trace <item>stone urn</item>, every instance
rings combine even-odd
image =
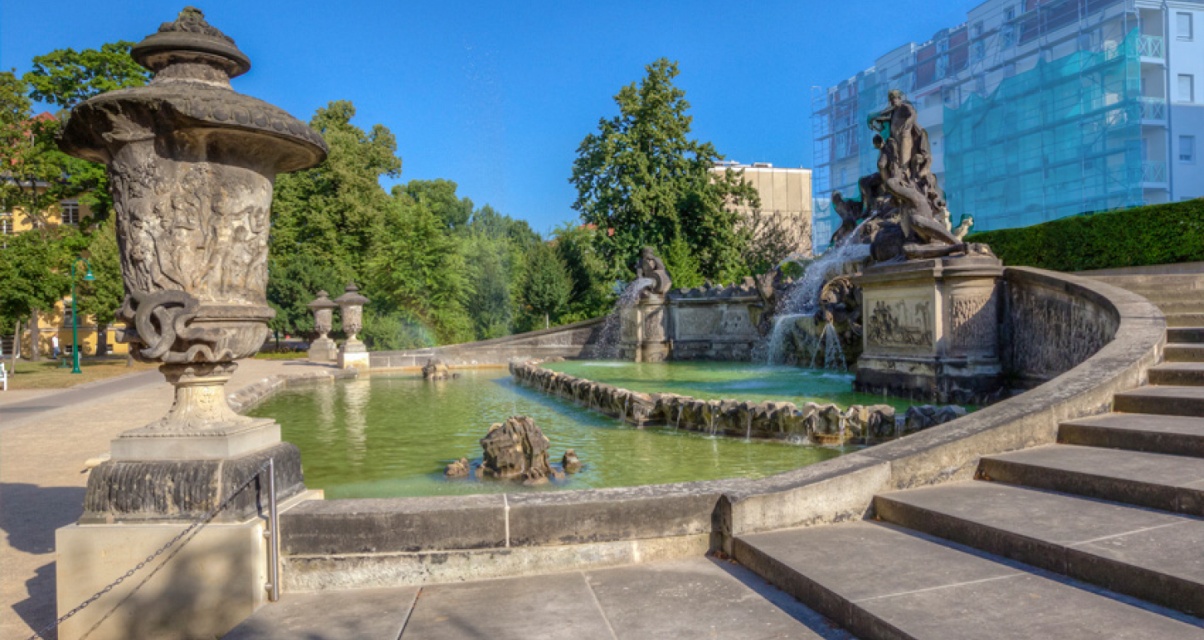
[[[345,369],[349,368],[366,369],[370,368],[370,361],[366,346],[356,335],[363,329],[363,307],[370,302],[368,298],[359,293],[356,284],[352,282],[346,285],[344,294],[338,297],[335,301],[340,308],[343,329],[346,334],[346,338],[343,345],[338,354],[338,366]]]
[[[308,352],[308,359],[313,362],[330,362],[337,360],[337,347],[335,343],[327,334],[333,329],[333,310],[338,308],[338,304],[330,300],[326,291],[322,290],[317,293],[317,298],[307,305],[314,315],[314,331],[319,335],[311,342]]]
[[[228,406],[224,386],[241,359],[254,356],[269,335],[268,322],[275,316],[266,299],[269,218],[275,175],[315,166],[326,158],[326,147],[320,135],[279,108],[232,90],[230,80],[250,70],[250,61],[229,36],[208,24],[199,10],[189,7],[131,49],[132,58],[155,74],[147,86],[106,92],[74,107],[58,141],[65,153],[107,165],[126,296],[117,317],[127,325],[124,338],[137,361],[162,363],[160,369],[175,389],[175,402],[166,416],[140,429],[127,432],[113,442],[113,465],[123,461],[228,460],[282,446],[275,421],[239,416]],[[161,495],[121,507],[112,495],[92,498],[92,483],[103,483],[111,470],[102,465],[92,475],[84,518],[98,510],[155,511],[154,499],[182,514],[211,506],[209,499],[181,500]],[[293,484],[300,486],[299,462]]]

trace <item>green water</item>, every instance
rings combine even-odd
[[[732,362],[704,362],[686,361],[666,363],[641,363],[614,361],[566,361],[542,365],[552,370],[634,391],[672,393],[703,399],[728,399],[753,402],[784,401],[801,406],[807,402],[839,404],[843,409],[853,405],[889,404],[902,414],[913,403],[902,399],[853,391],[853,374],[824,370],[805,369],[792,366],[777,366]]]
[[[421,496],[614,487],[727,478],[758,478],[799,467],[841,455],[833,449],[776,442],[719,438],[665,428],[639,429],[518,385],[502,370],[463,371],[460,379],[429,383],[419,377],[374,375],[366,379],[283,391],[254,410],[250,415],[275,418],[281,424],[283,439],[300,447],[307,487],[325,489],[329,498]],[[534,488],[470,480],[448,480],[441,475],[447,463],[462,457],[480,459],[480,441],[490,424],[518,414],[532,416],[551,442],[551,459],[558,461],[565,448],[574,448],[586,467],[562,485],[552,484]]]

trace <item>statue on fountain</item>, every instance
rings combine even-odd
[[[642,292],[643,296],[651,295],[664,296],[671,289],[672,283],[665,265],[661,259],[657,257],[651,247],[644,247],[641,251],[636,270],[637,277],[651,280],[652,284]]]
[[[864,232],[871,246],[871,256],[875,262],[890,262],[911,259],[927,259],[959,254],[991,255],[984,245],[965,243],[962,239],[969,225],[954,233],[947,221],[949,217],[944,196],[931,169],[932,155],[927,130],[916,122],[916,109],[898,89],[889,91],[889,107],[869,118],[868,125],[874,131],[873,146],[879,150],[878,171],[859,179],[860,203],[849,202],[839,194],[833,194],[833,205],[843,221],[833,240],[838,241],[850,235],[864,216]]]

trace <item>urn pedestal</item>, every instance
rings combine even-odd
[[[320,164],[327,152],[321,136],[277,107],[233,91],[229,80],[249,70],[250,60],[192,7],[130,49],[133,60],[155,73],[149,85],[103,93],[76,106],[62,129],[59,145],[68,154],[107,165],[126,297],[118,315],[133,358],[156,363],[176,392],[170,412],[158,421],[123,433],[112,443],[112,459],[91,470],[81,521],[56,532],[58,610],[66,612],[150,556],[155,560],[61,625],[59,638],[212,637],[222,635],[267,599],[268,556],[264,533],[269,497],[268,460],[272,460],[277,500],[287,504],[305,495],[299,450],[280,440],[279,424],[238,415],[228,405],[224,388],[242,358],[252,357],[264,343],[274,313],[266,299],[269,217],[275,175]],[[161,546],[196,523],[195,534],[160,552]]]
[[[999,341],[1002,310],[1002,262],[990,256],[960,256],[872,266],[855,279],[862,292],[863,351],[857,363],[855,386],[858,391],[892,394],[929,402],[973,403],[998,390],[1003,383]]]

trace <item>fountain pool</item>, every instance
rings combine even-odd
[[[667,428],[640,429],[516,384],[503,369],[462,370],[460,379],[429,383],[416,376],[377,374],[364,379],[282,391],[252,411],[251,415],[275,418],[281,425],[283,439],[300,447],[307,487],[325,489],[328,498],[423,496],[616,487],[729,478],[757,478],[812,464],[841,454],[841,450],[780,442],[713,437]],[[556,462],[567,447],[575,449],[586,468],[563,485],[552,484],[531,488],[511,484],[445,479],[442,474],[446,464],[461,457],[480,458],[479,442],[491,424],[517,414],[532,416],[551,441],[551,455]],[[837,385],[848,389],[847,379]]]
[[[854,405],[890,404],[901,414],[912,404],[909,400],[852,391],[854,374],[830,370],[808,369],[786,365],[767,365],[755,363],[706,361],[679,361],[656,363],[638,363],[623,361],[565,361],[541,364],[544,368],[634,391],[649,393],[673,393],[705,400],[724,399],[754,402],[790,402],[800,406],[808,402],[837,404],[844,408]]]

